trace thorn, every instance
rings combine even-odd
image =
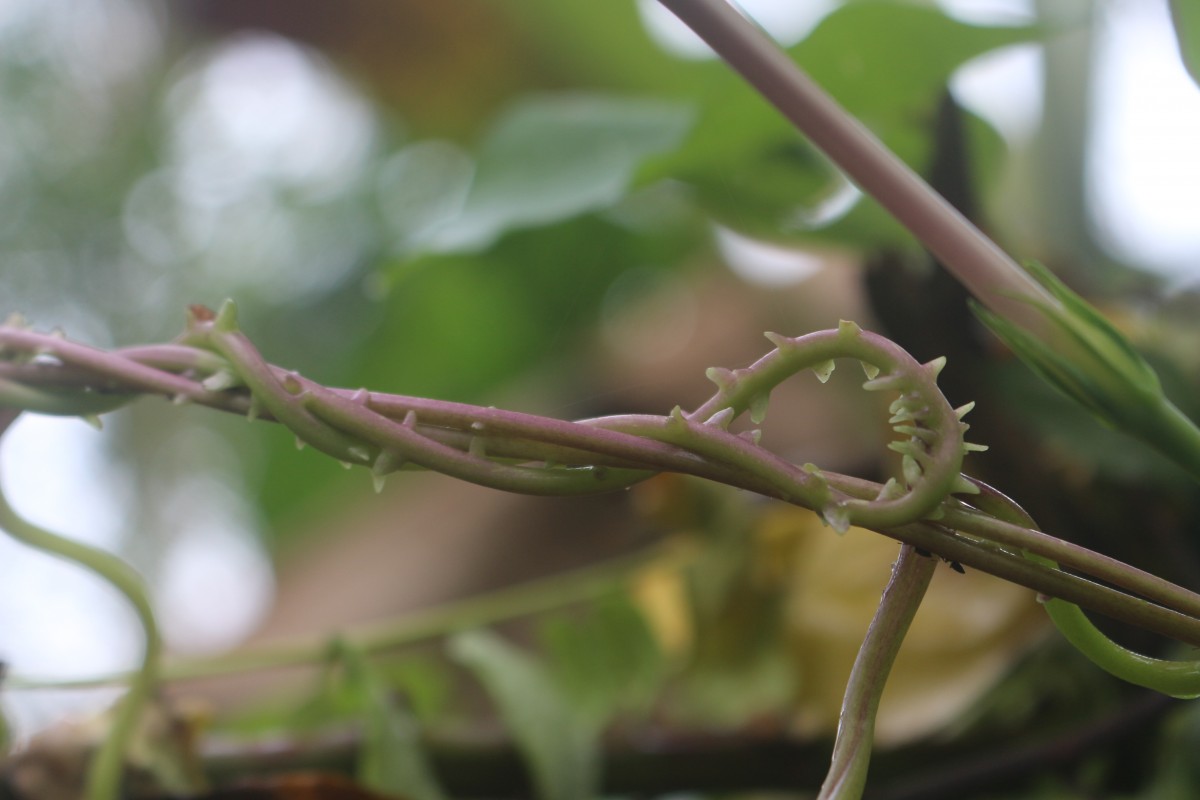
[[[887,444],[887,448],[893,451],[909,457],[914,457],[918,450],[917,445],[911,440],[893,441]]]
[[[401,426],[411,430],[415,430],[417,423],[417,417],[415,411],[410,409],[405,415]]]
[[[283,388],[291,395],[299,395],[303,388],[298,372],[293,371],[286,374],[282,381]]]
[[[688,420],[681,407],[676,404],[668,415],[667,422],[668,428],[678,430],[688,430]]]
[[[956,418],[961,421],[965,416],[968,413],[973,410],[976,404],[975,401],[971,401],[955,409]]]
[[[347,448],[347,453],[364,464],[371,462],[371,453],[367,446],[361,445],[352,445]]]
[[[902,409],[892,414],[894,415],[889,420],[889,424],[894,426],[900,423],[917,420],[916,418],[910,410],[906,409]]]
[[[867,391],[885,391],[891,389],[899,389],[903,385],[904,380],[902,375],[889,373],[869,380],[863,383],[862,388]]]
[[[761,392],[751,397],[749,403],[749,408],[751,420],[754,424],[761,424],[765,419],[769,402],[769,392]]]
[[[20,312],[14,311],[8,315],[3,326],[24,330],[30,329],[30,324],[27,318]]]
[[[470,423],[469,428],[473,431],[477,433],[481,433],[485,430],[485,426],[483,422],[478,420]]]
[[[866,361],[860,360],[860,364],[864,372],[867,379],[871,380],[877,377],[880,371],[879,367]]]
[[[927,445],[934,443],[937,439],[937,432],[929,428],[915,425],[896,425],[892,428],[898,433],[912,437]]]
[[[364,388],[360,388],[351,395],[350,400],[364,406],[368,404],[370,397],[369,391]]]
[[[979,487],[960,474],[953,480],[950,490],[950,494],[965,494],[976,495],[980,493]]]
[[[923,475],[923,471],[917,460],[910,455],[903,455],[901,464],[903,476],[907,484],[911,487],[918,483]]]
[[[469,441],[468,448],[468,453],[473,456],[481,459],[486,458],[486,444],[484,438],[477,436],[472,436]]]
[[[897,499],[904,494],[904,490],[894,478],[889,478],[885,484],[881,488],[875,500],[877,502]]]
[[[806,473],[818,476],[821,476],[821,470],[817,465],[811,462],[807,462],[800,467]]]
[[[754,429],[744,431],[739,434],[739,437],[750,442],[756,446],[760,444],[762,435],[761,429]]]
[[[924,365],[927,370],[929,370],[934,378],[938,376],[944,368],[947,362],[946,356],[939,356]]]
[[[827,382],[835,370],[836,362],[831,359],[811,367],[819,381],[823,384]]]
[[[103,431],[103,422],[100,416],[95,414],[88,414],[81,417],[82,420],[97,431]]]
[[[932,558],[932,552],[920,547],[914,546],[914,552],[918,555],[928,558]]]
[[[222,369],[205,378],[201,383],[202,387],[208,391],[215,392],[220,392],[234,387],[240,384],[238,377],[229,370]]]
[[[844,338],[858,337],[863,330],[854,321],[840,320],[838,326],[838,334]]]
[[[706,377],[717,386],[718,390],[722,392],[730,390],[736,383],[736,377],[732,371],[726,368],[720,367],[710,367],[705,372]]]
[[[170,402],[176,406],[182,406],[187,404],[190,402],[190,398],[184,393],[177,393],[171,397]]]
[[[66,340],[67,338],[64,329],[60,326],[54,326],[48,334],[50,338],[58,340]]]
[[[796,345],[794,340],[790,338],[774,332],[765,332],[764,337],[779,350],[795,349]]]
[[[959,562],[951,560],[949,563],[950,568],[960,574],[965,574],[965,569]]]
[[[735,415],[733,408],[727,407],[712,415],[704,424],[717,427],[722,430],[728,430],[729,426]]]
[[[379,474],[372,472],[372,483],[375,494],[381,494],[386,482],[386,476]]]
[[[843,503],[832,503],[821,509],[820,514],[822,520],[838,534],[844,534],[850,526],[848,508]]]
[[[216,317],[216,313],[206,306],[199,304],[191,304],[187,306],[185,314],[185,325],[189,330],[194,328],[200,324],[210,322]]]
[[[964,441],[963,445],[965,453],[970,452],[984,452],[988,450],[990,446],[974,443]]]
[[[296,436],[294,442],[295,440],[295,446],[298,451],[305,449],[306,443],[298,436]]]
[[[213,320],[213,327],[215,331],[223,333],[231,333],[237,331],[237,312],[236,305],[232,299],[226,299],[222,303]]]
[[[346,461],[339,460],[339,464],[343,469],[348,470],[353,466],[350,462]]]
[[[381,478],[397,470],[405,463],[405,459],[391,451],[385,450],[381,450],[375,459],[371,466],[372,473],[377,477]]]

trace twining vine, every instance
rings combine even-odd
[[[1064,636],[1098,665],[1126,680],[1178,697],[1200,696],[1200,662],[1155,660],[1122,648],[1102,635],[1080,609],[1086,608],[1200,647],[1200,596],[1137,569],[1042,533],[1018,506],[996,490],[962,475],[967,425],[936,388],[941,362],[919,364],[893,343],[850,324],[796,338],[767,335],[775,349],[747,369],[708,371],[718,392],[690,413],[677,408],[666,416],[628,415],[570,422],[463,404],[328,387],[268,363],[239,329],[232,303],[216,312],[193,306],[184,334],[175,342],[106,352],[31,330],[18,319],[0,327],[0,436],[23,411],[96,419],[142,395],[161,395],[180,405],[203,405],[281,424],[305,444],[347,464],[368,467],[378,490],[389,473],[417,466],[501,490],[534,494],[585,495],[625,487],[661,472],[682,472],[810,508],[837,532],[858,524],[905,543],[849,681],[832,763],[821,798],[860,797],[865,780],[874,714],[892,660],[928,582],[933,563],[927,552],[1037,590]],[[854,180],[886,208],[988,308],[980,316],[1045,378],[1111,424],[1151,442],[1200,479],[1200,430],[1167,401],[1148,366],[1100,315],[1043,272],[1026,272],[953,209],[808,79],[782,51],[723,0],[659,0],[686,22]],[[760,446],[758,428],[734,432],[733,423],[747,411],[754,427],[762,423],[773,387],[794,374],[810,369],[823,381],[842,357],[859,361],[867,373],[865,389],[895,394],[890,423],[902,438],[889,445],[901,455],[898,477],[881,484],[789,462]],[[20,519],[7,501],[0,501],[0,524],[15,538],[91,569],[115,585],[136,608],[146,634],[145,656],[88,776],[90,800],[110,800],[118,795],[124,749],[156,682],[161,650],[152,610],[137,574],[112,556],[56,536]]]
[[[1132,567],[1039,532],[1020,508],[993,489],[961,474],[965,454],[983,448],[965,441],[967,406],[953,409],[936,386],[944,360],[921,364],[892,342],[850,323],[795,338],[766,334],[775,349],[743,369],[711,368],[707,374],[718,390],[691,413],[678,407],[666,415],[621,415],[570,422],[510,411],[434,400],[328,387],[267,362],[240,329],[230,301],[217,312],[193,305],[184,333],[172,343],[104,352],[53,334],[35,332],[17,318],[0,327],[0,405],[9,424],[23,411],[96,418],[145,394],[163,396],[178,406],[203,405],[282,425],[303,445],[369,470],[378,491],[389,474],[404,468],[424,468],[504,491],[549,495],[574,495],[613,491],[665,471],[688,474],[749,490],[814,510],[836,532],[853,525],[873,529],[907,544],[850,680],[832,769],[822,797],[855,797],[862,791],[878,694],[934,564],[928,552],[1038,590],[1067,639],[1101,666],[1126,680],[1176,696],[1200,695],[1200,664],[1151,659],[1117,646],[1095,630],[1079,606],[1200,646],[1200,597]],[[865,373],[864,389],[893,395],[890,423],[900,438],[888,445],[900,455],[899,476],[881,484],[786,461],[759,444],[772,389],[789,377],[810,370],[824,383],[839,358],[859,361]],[[145,659],[90,776],[91,798],[115,797],[120,776],[121,750],[154,685],[160,652],[153,615],[136,574],[114,557],[45,532],[20,519],[7,502],[0,502],[0,525],[27,544],[79,563],[105,577],[134,603],[146,633]],[[753,426],[735,433],[734,423],[745,414]]]

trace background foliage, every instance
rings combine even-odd
[[[1077,415],[1003,356],[962,311],[962,299],[907,236],[719,63],[670,55],[646,31],[647,4],[533,1],[438,4],[360,0],[349,4],[198,2],[162,7],[112,0],[15,4],[0,17],[0,145],[0,279],[6,306],[100,346],[172,336],[186,304],[237,297],[246,327],[269,358],[327,383],[501,405],[571,418],[617,410],[662,412],[704,394],[704,367],[741,365],[760,353],[762,329],[796,334],[850,317],[891,335],[921,358],[950,355],[945,387],[952,402],[980,401],[977,439],[993,446],[977,470],[1014,494],[1049,529],[1186,584],[1197,583],[1196,492],[1157,456]],[[582,796],[595,790],[602,748],[637,750],[637,729],[685,742],[719,732],[751,744],[799,730],[802,743],[831,732],[827,686],[837,686],[860,618],[838,610],[873,603],[892,553],[833,539],[831,561],[865,577],[838,605],[850,576],[819,569],[810,539],[833,536],[804,517],[718,491],[665,480],[622,498],[574,503],[509,500],[419,477],[394,480],[377,500],[360,473],[343,472],[267,427],[147,405],[111,420],[100,481],[123,498],[121,527],[138,532],[110,542],[149,576],[162,594],[192,605],[166,633],[183,650],[213,588],[253,578],[219,565],[189,594],[178,589],[179,568],[214,527],[236,542],[228,553],[269,554],[278,572],[275,608],[245,593],[253,612],[231,635],[324,633],[663,541],[669,544],[646,566],[617,580],[604,600],[505,633],[464,633],[422,655],[376,665],[351,652],[334,656],[320,697],[263,712],[246,707],[256,689],[213,688],[219,710],[257,736],[362,723],[364,781],[433,798],[453,749],[390,771],[376,754],[413,746],[419,728],[455,745],[483,719],[504,718],[544,797]],[[788,52],[895,151],[1020,256],[1041,259],[1098,302],[1145,349],[1186,411],[1199,412],[1200,363],[1192,346],[1197,295],[1109,254],[1088,224],[1084,176],[1089,34],[1104,3],[1015,25],[969,25],[926,3],[840,3]],[[1043,636],[1033,603],[1004,596],[994,619],[968,602],[997,589],[968,574],[927,627],[959,632],[953,654],[938,637],[910,674],[950,667],[963,685],[909,688],[893,729],[912,766],[945,744],[987,774],[978,741],[1002,737],[1035,750],[1018,796],[1073,797],[1101,789],[1154,798],[1193,784],[1184,754],[1194,742],[1194,711],[1136,713],[1148,700],[1103,680]],[[822,392],[803,386],[772,414],[774,446],[797,459],[882,475],[875,409],[838,375]],[[969,59],[1014,43],[1045,49],[1045,112],[1035,132],[1014,140],[946,99],[947,80]],[[1044,730],[1076,735],[1111,717],[1117,742],[1154,724],[1158,751],[1117,762],[1095,747],[1054,773]],[[765,285],[746,279],[746,238],[800,249],[817,269]],[[787,784],[765,767],[747,771],[742,790]],[[883,761],[879,769],[899,782],[917,773]],[[684,777],[676,788],[727,788]],[[1,655],[23,670],[17,643]]]

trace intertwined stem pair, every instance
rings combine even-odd
[[[142,394],[161,394],[178,404],[197,403],[284,424],[303,442],[345,463],[369,467],[379,488],[385,474],[410,464],[488,486],[532,494],[587,494],[628,486],[661,471],[685,472],[814,509],[837,531],[852,524],[872,528],[914,546],[902,563],[912,563],[918,548],[1036,589],[1070,612],[1052,614],[1076,645],[1120,676],[1179,696],[1200,692],[1200,671],[1190,662],[1161,662],[1123,651],[1097,635],[1072,602],[1194,644],[1200,644],[1200,597],[1128,566],[1038,532],[1019,510],[996,492],[961,476],[966,425],[960,419],[970,408],[952,409],[935,386],[942,362],[919,364],[890,341],[845,322],[839,329],[790,338],[768,334],[776,349],[746,369],[708,371],[718,391],[690,414],[677,408],[667,416],[627,415],[571,422],[441,401],[330,388],[267,363],[238,328],[232,303],[217,313],[193,307],[185,333],[176,343],[104,352],[17,325],[0,326],[0,407],[85,417],[111,410]],[[891,422],[902,439],[889,445],[901,454],[901,476],[882,485],[786,461],[760,446],[756,427],[736,433],[730,427],[746,411],[755,426],[763,421],[771,390],[790,375],[810,369],[824,381],[838,358],[858,359],[866,373],[865,389],[895,393]],[[845,706],[855,721],[869,720],[891,660],[870,655],[895,651],[904,628],[882,623],[883,643],[869,636],[863,651],[869,666],[858,670]],[[102,571],[105,557],[44,538],[29,542]],[[887,593],[880,614],[883,619],[910,614],[921,592]],[[869,732],[860,726],[847,728],[854,775],[865,763]],[[138,686],[149,685],[156,665],[157,637],[146,605],[147,661]],[[1056,561],[1131,591],[1124,592],[1060,570]],[[141,589],[125,575],[118,586],[138,604]],[[124,711],[133,716],[146,691],[129,696]],[[22,523],[9,513],[5,526],[19,535]],[[839,789],[829,797],[853,796],[851,789]],[[857,780],[829,785],[855,787]]]

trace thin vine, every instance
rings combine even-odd
[[[624,415],[569,422],[490,408],[356,390],[334,389],[268,363],[238,327],[234,306],[227,302],[218,313],[193,306],[184,334],[174,343],[105,352],[21,325],[0,325],[0,404],[13,420],[21,410],[89,417],[113,410],[144,394],[160,395],[179,405],[200,404],[284,425],[298,440],[342,462],[368,468],[378,490],[385,476],[408,464],[495,488],[533,494],[590,494],[627,486],[664,471],[684,473],[747,489],[814,510],[837,532],[853,525],[874,529],[910,545],[902,562],[908,564],[920,549],[1025,585],[1050,598],[1048,610],[1070,640],[1103,667],[1126,679],[1178,696],[1197,695],[1196,664],[1160,661],[1124,651],[1095,632],[1073,602],[1192,644],[1200,644],[1200,596],[1114,560],[1043,534],[1009,500],[961,474],[964,455],[979,448],[964,441],[967,407],[952,409],[935,385],[943,360],[920,365],[894,343],[851,324],[794,338],[767,334],[775,349],[744,370],[709,369],[716,393],[690,413],[677,408],[666,416]],[[758,427],[734,434],[731,423],[747,412],[753,425],[763,423],[772,390],[788,377],[810,370],[824,382],[840,357],[860,361],[866,374],[865,389],[895,394],[890,422],[902,438],[888,445],[901,454],[901,478],[880,484],[790,462],[761,447]],[[89,797],[106,800],[117,790],[122,751],[158,676],[160,646],[151,611],[136,576],[113,557],[57,537],[39,538],[4,505],[0,515],[8,532],[101,574],[120,588],[138,608],[147,639],[143,668],[135,674],[111,735],[94,768]],[[861,655],[872,667],[850,682],[843,714],[856,721],[837,751],[828,797],[855,797],[870,749],[870,720],[891,659],[878,657],[899,643],[869,635]],[[916,607],[910,593],[886,592],[878,618],[903,619]],[[363,651],[377,652],[413,639],[378,630]],[[296,647],[281,656],[288,663],[320,660],[327,646]],[[250,653],[234,661],[245,671],[279,664],[281,658]],[[1059,562],[1114,585],[1110,587],[1058,568]],[[529,608],[528,599],[518,590],[512,609]],[[931,562],[912,573],[925,575]]]

